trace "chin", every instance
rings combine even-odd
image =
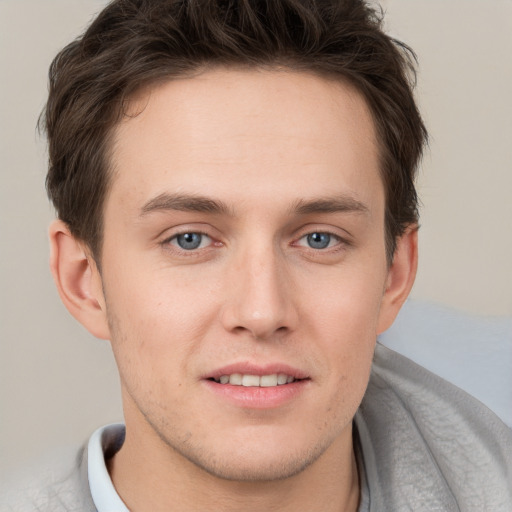
[[[215,450],[209,450],[204,444],[194,446],[187,442],[178,447],[174,446],[172,448],[196,467],[217,478],[230,481],[245,482],[260,482],[281,480],[290,478],[302,472],[320,458],[332,443],[332,440],[323,440],[324,442],[309,447],[303,441],[298,439],[291,445],[282,439],[278,439],[255,442],[251,440],[238,440],[230,439],[226,445],[219,447]]]
[[[188,460],[207,473],[217,478],[230,481],[245,482],[264,482],[282,480],[292,477],[300,473],[317,460],[321,454],[313,454],[309,453],[295,454],[286,456],[278,454],[274,454],[270,457],[261,457],[257,458],[244,455],[240,456],[233,452],[231,457],[222,459],[218,458],[208,458],[203,456],[199,458],[184,455]]]

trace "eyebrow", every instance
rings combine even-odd
[[[200,195],[163,193],[148,201],[141,209],[141,216],[145,216],[153,212],[178,211],[208,213],[220,215],[233,215],[232,211],[224,202]],[[335,197],[320,198],[309,200],[301,199],[294,204],[289,212],[301,215],[305,215],[317,213],[369,213],[369,208],[363,203],[350,196],[337,196]]]
[[[305,215],[317,213],[359,213],[368,214],[370,211],[368,207],[360,201],[350,196],[338,196],[334,197],[329,197],[310,200],[299,200],[291,210],[300,215]]]
[[[230,213],[230,208],[223,202],[199,195],[181,194],[173,194],[163,193],[148,201],[141,209],[141,216],[156,212],[162,212],[174,210],[188,212],[197,212],[217,214],[226,214]]]

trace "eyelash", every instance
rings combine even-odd
[[[172,236],[165,239],[162,243],[162,245],[167,247],[172,246],[172,250],[189,255],[197,254],[200,249],[208,249],[212,245],[223,245],[219,242],[216,242],[211,236],[204,232],[195,230],[188,230],[173,234]],[[209,238],[212,241],[205,247],[200,247],[192,249],[186,249],[179,247],[179,245],[171,243],[180,237],[185,235],[198,235]],[[201,239],[201,243],[203,242]]]
[[[323,231],[319,230],[317,231],[313,231],[306,233],[299,238],[292,244],[301,246],[316,252],[330,252],[334,251],[339,250],[340,246],[347,245],[347,242],[338,235],[334,233],[327,231]],[[307,239],[314,235],[325,235],[329,237],[328,246],[319,248],[312,247],[308,245],[307,246],[299,245],[299,242],[304,239],[308,241],[305,243],[309,243],[312,241]],[[336,242],[334,246],[329,246],[332,241]]]

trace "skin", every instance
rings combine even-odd
[[[114,179],[104,210],[104,241],[101,257],[101,275],[85,246],[73,238],[62,221],[51,225],[52,268],[62,299],[72,314],[97,337],[110,339],[120,373],[127,434],[125,444],[108,466],[117,491],[131,510],[228,510],[357,510],[359,489],[352,439],[352,420],[366,389],[377,334],[389,327],[411,288],[416,270],[416,230],[411,227],[400,240],[391,266],[386,262],[384,228],[385,193],[379,174],[379,156],[373,121],[363,98],[347,84],[292,71],[216,69],[191,78],[161,84],[139,94],[132,102],[133,113],[116,127],[112,158]],[[205,378],[218,369],[233,363],[285,364],[301,371],[307,377],[293,397],[273,407],[240,406],[211,391]],[[200,246],[190,251],[179,247],[182,233],[203,233]],[[311,247],[312,233],[322,233],[326,248]]]

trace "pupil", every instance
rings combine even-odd
[[[185,250],[192,250],[197,248],[200,246],[202,239],[202,235],[198,233],[186,233],[177,236],[177,242],[180,247]]]
[[[330,240],[330,235],[326,233],[313,233],[308,235],[307,240],[310,247],[317,249],[323,249],[329,246]]]

